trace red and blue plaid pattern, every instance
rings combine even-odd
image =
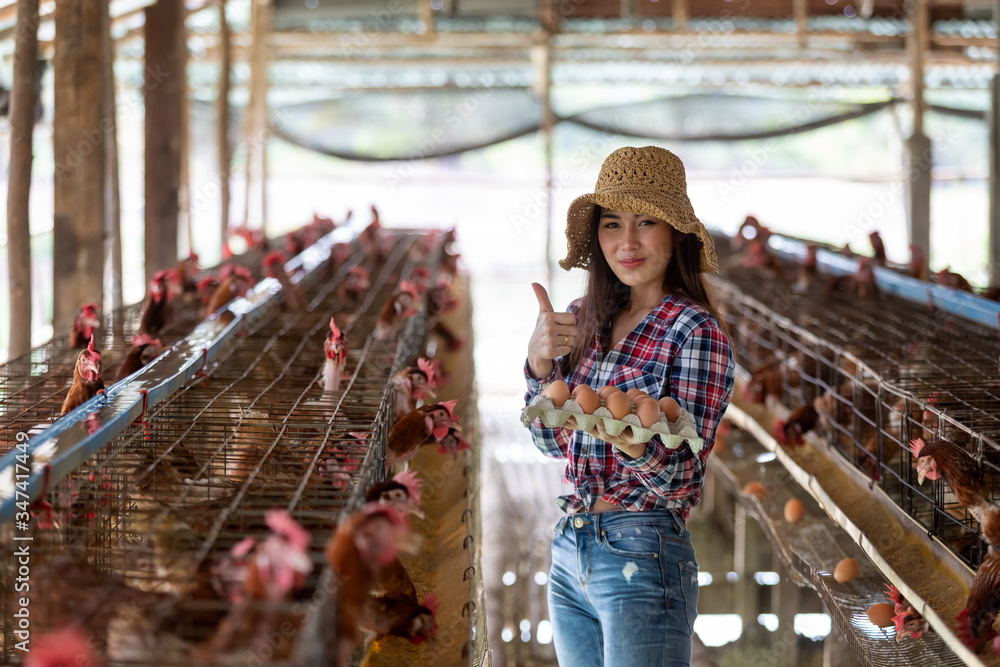
[[[692,415],[706,446],[696,455],[686,444],[674,450],[666,448],[658,436],[652,437],[642,458],[629,459],[610,444],[577,430],[547,429],[536,419],[530,430],[537,448],[547,457],[568,459],[564,480],[576,488],[575,494],[558,498],[556,503],[567,513],[587,512],[598,498],[632,511],[676,509],[686,520],[691,508],[700,502],[706,465],[720,420],[733,395],[735,361],[728,341],[714,318],[705,309],[680,296],[670,295],[648,314],[623,340],[605,354],[610,334],[610,322],[606,323],[577,367],[565,381],[572,388],[585,383],[597,389],[610,384],[626,390],[636,387],[657,398],[671,396]],[[532,379],[525,363],[527,386],[526,403],[558,377],[556,369],[548,378]],[[571,303],[568,311],[578,315],[580,299]]]

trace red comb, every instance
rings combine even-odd
[[[439,607],[437,600],[436,592],[430,592],[424,599],[421,603],[421,606],[425,607],[431,612],[432,616],[436,617]]]
[[[412,470],[406,470],[398,473],[393,477],[393,481],[398,483],[405,487],[408,496],[412,504],[419,505],[421,497],[421,493],[422,481],[416,473]]]
[[[136,347],[144,345],[154,345],[158,347],[162,344],[159,339],[152,339],[147,333],[141,333],[132,338],[132,344]]]
[[[283,265],[286,260],[284,254],[280,251],[274,250],[265,257],[264,266],[270,268],[279,265]]]
[[[451,419],[458,420],[454,413],[454,410],[457,404],[457,399],[454,400],[452,400],[440,403],[439,405],[443,406],[447,411]]]
[[[787,424],[786,420],[776,420],[773,425],[772,435],[774,436],[777,442],[782,445],[787,446],[791,444],[784,432],[785,427]]]
[[[398,287],[398,291],[402,293],[408,293],[412,295],[415,299],[419,298],[419,294],[416,285],[412,282],[408,280],[404,280],[400,282]]]
[[[895,585],[887,584],[887,588],[886,592],[890,600],[896,605],[903,605],[903,598],[897,587]]]
[[[421,357],[417,359],[417,368],[427,376],[427,381],[429,386],[436,389],[439,378],[438,370],[435,364],[425,358]]]
[[[209,275],[197,282],[197,290],[202,291],[212,286],[218,282],[218,279],[214,276]]]
[[[301,550],[305,550],[309,545],[311,541],[309,533],[296,522],[286,510],[275,509],[267,512],[265,518],[266,523],[273,532],[283,537],[293,546]]]
[[[918,438],[910,441],[909,445],[909,449],[913,456],[919,458],[920,456],[920,452],[925,448],[926,444],[922,438]]]
[[[339,341],[341,334],[341,332],[337,326],[336,326],[334,317],[331,317],[330,324],[330,329],[332,333],[332,337],[334,341]]]
[[[94,343],[95,341],[94,334],[92,334],[88,345],[88,351],[93,354],[97,353],[95,349],[94,348]]]

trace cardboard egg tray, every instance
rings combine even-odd
[[[572,430],[591,431],[600,419],[603,423],[603,428],[610,436],[618,436],[627,428],[631,428],[631,437],[638,442],[647,442],[655,435],[660,435],[664,445],[670,449],[676,449],[686,441],[694,453],[700,452],[704,444],[703,438],[698,437],[693,418],[685,409],[681,408],[681,414],[673,424],[663,417],[649,428],[644,428],[636,414],[628,414],[620,420],[614,419],[610,411],[602,405],[591,414],[586,414],[580,405],[571,398],[567,400],[561,408],[556,408],[549,397],[539,394],[522,411],[521,421],[527,428],[537,418],[541,418],[543,424],[549,428],[566,428]]]

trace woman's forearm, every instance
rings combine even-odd
[[[546,378],[550,375],[553,369],[554,365],[553,361],[549,359],[545,359],[533,358],[529,355],[528,360],[529,371],[532,377],[536,379]]]

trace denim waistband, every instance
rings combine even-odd
[[[687,533],[685,523],[678,511],[670,509],[644,511],[618,511],[598,513],[581,513],[565,515],[559,521],[556,526],[556,532],[563,533],[568,526],[579,532],[582,531],[600,533],[601,530],[630,525],[651,524],[667,525],[677,536],[684,537]]]

